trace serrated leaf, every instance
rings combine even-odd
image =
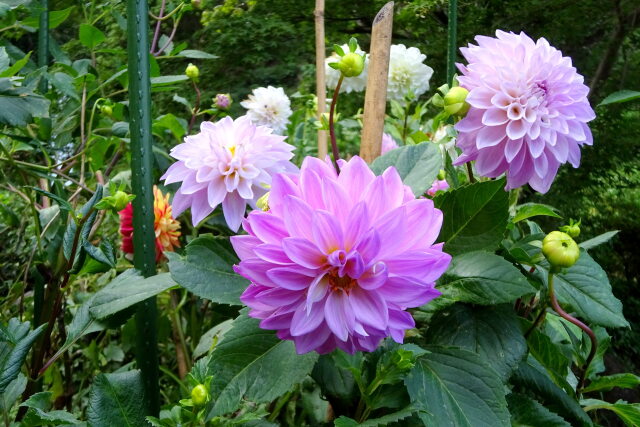
[[[572,427],[569,423],[557,414],[551,411],[535,400],[527,396],[517,393],[512,393],[507,396],[507,400],[511,417],[512,427],[519,427],[542,426],[547,427]]]
[[[528,203],[519,206],[513,219],[511,220],[515,223],[535,216],[549,216],[557,218],[563,218],[556,213],[553,207],[547,205],[534,203]]]
[[[71,12],[74,8],[74,5],[70,7],[62,10],[49,12],[49,21],[48,26],[50,30],[55,28],[62,24],[69,16]],[[20,24],[31,28],[38,29],[40,22],[40,17],[38,13],[23,20]]]
[[[150,79],[152,85],[166,85],[175,83],[188,80],[188,77],[185,75],[168,75],[166,76],[153,77]]]
[[[640,377],[630,373],[622,373],[620,374],[616,374],[600,377],[590,382],[588,386],[583,389],[583,393],[593,392],[596,391],[601,392],[608,391],[616,387],[623,388],[634,388],[640,385]]]
[[[530,353],[538,362],[545,367],[555,382],[565,388],[570,388],[565,380],[570,364],[570,360],[564,355],[559,347],[554,344],[548,336],[536,329],[532,330],[527,339],[528,348]]]
[[[27,377],[20,372],[17,377],[7,385],[4,392],[0,394],[0,413],[4,412],[8,414],[14,404],[20,397],[24,391],[27,384]]]
[[[89,424],[94,427],[122,425],[127,426],[146,426],[145,417],[146,409],[143,383],[139,370],[117,373],[101,374],[96,377],[91,388],[87,413]]]
[[[429,353],[420,357],[413,369],[405,379],[405,384],[414,407],[424,411],[419,413],[421,420],[427,425],[436,425],[440,427],[453,426],[463,426],[470,427],[489,426],[493,427],[510,426],[508,409],[504,395],[504,386],[498,374],[475,353],[462,349],[446,347],[428,347]]]
[[[381,417],[373,419],[368,419],[360,423],[355,420],[345,416],[341,416],[334,420],[334,427],[354,427],[358,426],[363,427],[369,427],[386,426],[390,423],[395,423],[411,416],[415,411],[410,405],[409,407],[393,413],[385,415]]]
[[[209,365],[210,370],[216,373],[211,384],[212,404],[208,413],[207,419],[234,411],[238,408],[243,398],[256,403],[270,402],[291,389],[292,386],[302,381],[311,371],[318,357],[317,353],[296,354],[293,342],[279,339],[273,331],[259,329],[259,320],[250,318],[245,314],[241,314],[234,322],[232,328],[226,333],[224,338],[212,353]]]
[[[579,243],[579,246],[586,250],[587,250],[605,243],[612,239],[615,235],[619,233],[619,230],[613,230],[615,231],[610,231],[597,236],[591,239]]]
[[[395,167],[401,177],[404,184],[410,187],[416,197],[422,196],[431,186],[442,166],[442,157],[437,145],[430,143],[420,143],[422,144],[403,146],[395,149],[375,159],[371,165],[371,168],[376,175],[380,175],[389,167]]]
[[[446,297],[456,301],[487,305],[511,302],[524,295],[534,293],[535,290],[517,268],[507,261],[497,255],[482,251],[476,251],[453,257],[449,268],[437,282],[437,287]]]
[[[16,318],[11,318],[6,326],[0,324],[0,394],[4,393],[9,384],[18,377],[22,366],[32,345],[46,327],[45,323],[34,330],[30,330],[30,322],[21,322]]]
[[[0,123],[12,126],[24,126],[31,122],[34,117],[42,117],[47,115],[50,103],[47,99],[40,95],[35,93],[28,87],[15,86],[13,82],[8,78],[0,78]]]
[[[425,335],[425,340],[431,344],[446,346],[455,346],[475,352],[484,358],[486,362],[495,369],[505,382],[513,371],[524,356],[527,350],[527,346],[519,325],[518,319],[510,305],[501,305],[493,307],[476,307],[460,304],[439,311],[433,318]]]
[[[561,273],[554,276],[554,285],[557,297],[561,304],[570,306],[581,318],[595,324],[607,327],[625,327],[629,325],[623,315],[621,302],[614,296],[607,276],[603,269],[592,259],[586,251],[581,250],[580,257],[572,267]],[[548,279],[548,265],[546,262],[538,267],[542,274],[541,279],[546,283]]]
[[[619,103],[631,101],[638,99],[640,99],[640,92],[631,90],[622,90],[613,93],[609,95],[597,105],[602,106],[615,103]]]
[[[215,59],[219,57],[217,56],[203,51],[190,49],[186,49],[181,51],[176,55],[179,56],[194,59]]]
[[[612,411],[629,427],[636,427],[640,426],[640,403],[629,403],[620,399],[614,403],[611,403],[596,399],[587,399],[580,402],[587,407],[584,408],[587,411],[599,409],[606,409]]]
[[[239,261],[233,252],[219,240],[210,235],[201,235],[190,243],[185,249],[185,257],[174,253],[166,253],[169,263],[169,269],[174,280],[181,286],[200,297],[219,303],[234,305],[241,305],[239,298],[248,285],[248,281],[235,273],[232,266]]]
[[[157,275],[146,278],[138,275],[134,280],[127,281],[127,286],[106,287],[96,293],[90,308],[90,315],[97,319],[103,319],[128,308],[134,305],[160,293],[176,285],[169,273],[162,273]]]
[[[545,368],[533,358],[529,357],[527,360],[522,362],[519,367],[514,373],[510,380],[518,389],[518,391],[535,396],[543,405],[567,420],[573,425],[578,426],[592,426],[591,420],[575,399],[553,382]]]
[[[444,250],[452,255],[477,250],[493,250],[497,248],[505,232],[509,216],[508,209],[508,194],[504,189],[505,182],[503,178],[498,180],[481,182],[451,190],[441,194],[434,198],[435,206],[443,211],[443,223],[438,241],[445,242]]]

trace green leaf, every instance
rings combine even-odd
[[[166,76],[153,77],[149,80],[151,80],[151,84],[156,86],[163,85],[167,85],[179,82],[188,80],[188,77],[185,75],[168,75]]]
[[[27,426],[54,425],[72,425],[76,426],[85,425],[79,421],[70,413],[63,410],[50,410],[52,405],[51,402],[53,396],[51,392],[39,392],[31,396],[24,402],[20,406],[29,408],[22,423]]]
[[[108,427],[117,425],[132,426],[142,426],[147,425],[145,418],[146,409],[143,383],[139,370],[117,373],[101,374],[96,377],[91,388],[87,413],[88,421],[92,427]]]
[[[608,391],[616,387],[623,388],[634,388],[640,385],[640,377],[630,373],[622,373],[620,374],[616,374],[600,377],[590,382],[588,386],[583,389],[584,393],[592,392],[596,391],[601,392]]]
[[[570,360],[562,353],[561,349],[552,342],[551,338],[538,330],[532,330],[527,339],[528,348],[531,355],[546,368],[556,384],[560,385],[566,389],[572,389],[565,380],[570,364]]]
[[[20,372],[17,377],[6,387],[4,392],[0,394],[0,413],[9,413],[12,407],[15,403],[21,396],[25,389],[27,384],[27,377]]]
[[[354,374],[348,369],[335,363],[334,358],[335,353],[320,356],[312,372],[312,377],[321,388],[324,394],[332,397],[336,397],[340,400],[349,401],[354,394],[356,385],[354,379]]]
[[[502,426],[510,426],[506,401],[504,395],[504,386],[498,374],[475,353],[463,349],[442,347],[428,347],[429,353],[420,357],[414,368],[405,379],[405,384],[414,407],[425,411],[418,414],[425,425],[478,427],[483,426],[497,427]]]
[[[243,398],[256,403],[270,402],[289,390],[296,384],[302,381],[311,371],[318,357],[317,353],[297,354],[293,342],[279,339],[273,331],[259,329],[259,320],[250,318],[245,314],[241,314],[234,322],[231,329],[212,353],[209,366],[211,371],[215,373],[211,386],[213,404],[208,413],[207,419],[234,411],[238,408]]]
[[[591,420],[575,399],[553,382],[545,368],[533,358],[529,357],[527,360],[522,362],[519,367],[514,373],[510,380],[519,391],[534,395],[543,405],[567,420],[573,425],[578,426],[592,426]]]
[[[10,126],[24,126],[31,122],[34,117],[40,117],[44,116],[48,113],[49,105],[49,100],[40,95],[34,93],[30,88],[26,87],[14,86],[14,83],[8,78],[0,78],[0,123],[6,124]]]
[[[508,193],[503,189],[505,184],[504,179],[476,183],[443,193],[434,198],[435,206],[443,211],[443,225],[440,233],[439,240],[445,242],[445,251],[451,254],[457,254],[481,249],[492,250],[497,248],[503,236],[508,220]]]
[[[73,208],[69,202],[63,198],[57,195],[34,186],[26,187],[31,189],[49,198],[58,202],[60,210],[68,211],[69,212],[73,212]]]
[[[535,293],[535,290],[517,268],[507,261],[497,255],[482,251],[476,251],[453,257],[448,269],[438,281],[437,289],[441,291],[444,295],[452,300],[477,304],[488,305],[511,302],[524,295]]]
[[[215,59],[219,57],[217,56],[203,51],[197,50],[185,49],[178,53],[177,56],[189,58],[194,59]]]
[[[582,250],[580,256],[575,265],[560,274],[556,274],[554,280],[555,291],[559,301],[563,304],[569,305],[581,318],[591,323],[607,327],[625,327],[629,325],[622,312],[622,303],[613,295],[610,283],[604,270],[590,257],[586,251]],[[539,266],[538,270],[543,270],[542,280],[547,281],[548,264],[545,263]]]
[[[92,50],[98,45],[106,39],[106,37],[104,33],[93,25],[85,23],[81,23],[79,29],[79,39],[82,44],[91,50]]]
[[[166,253],[169,263],[169,269],[174,280],[181,286],[198,296],[218,303],[234,305],[241,305],[239,298],[248,285],[248,281],[235,273],[232,266],[239,261],[231,249],[225,246],[221,240],[209,235],[201,235],[190,243],[185,249],[186,255],[182,256],[174,253]]]
[[[63,10],[49,12],[49,28],[50,30],[55,28],[62,24],[69,16],[74,7],[72,6]],[[22,25],[36,29],[38,29],[40,24],[39,22],[40,18],[38,13],[25,19],[21,23]]]
[[[547,205],[541,204],[532,203],[528,203],[519,206],[514,217],[511,222],[515,223],[535,216],[549,216],[557,218],[563,218],[556,213],[553,207]]]
[[[551,411],[535,400],[527,396],[517,393],[513,393],[507,396],[507,400],[511,417],[512,427],[519,427],[542,426],[547,427],[572,427],[569,423],[557,414]]]
[[[580,402],[586,406],[584,410],[588,411],[598,409],[605,409],[613,411],[627,426],[634,427],[640,426],[640,403],[629,403],[620,399],[614,403],[609,403],[601,400],[593,399],[587,399]]]
[[[609,104],[626,102],[638,99],[640,99],[640,92],[631,90],[622,90],[613,93],[607,96],[598,106],[608,105]]]
[[[439,312],[432,318],[424,339],[432,345],[454,346],[469,350],[479,354],[488,364],[494,368],[505,382],[513,371],[526,354],[527,346],[519,325],[519,321],[510,305],[501,305],[493,307],[477,307],[461,304],[457,304]]]
[[[395,423],[411,416],[415,411],[410,405],[409,407],[393,413],[385,415],[381,417],[373,419],[368,419],[360,424],[355,420],[345,416],[341,416],[334,420],[334,427],[354,427],[358,426],[365,427],[387,426],[391,423]]]
[[[12,381],[18,377],[21,368],[33,343],[46,327],[45,323],[31,332],[29,322],[21,322],[16,318],[11,318],[6,326],[0,324],[0,394],[4,393],[6,389]]]
[[[617,233],[618,235],[619,230],[615,230],[604,233],[586,241],[579,243],[579,246],[586,250],[590,249],[597,246],[605,243],[612,239]]]
[[[138,275],[135,279],[127,281],[127,286],[116,286],[106,287],[96,293],[90,309],[90,314],[97,319],[102,319],[119,312],[160,293],[176,285],[169,273],[162,273],[157,275],[146,278]]]
[[[176,140],[180,142],[186,133],[186,122],[183,123],[174,115],[170,113],[159,117],[153,122],[154,132],[156,127],[164,128],[170,131],[176,139]]]
[[[403,146],[393,150],[374,160],[370,167],[376,175],[380,175],[389,167],[395,167],[400,175],[404,184],[410,187],[416,197],[422,196],[431,186],[436,178],[439,171],[442,167],[442,157],[436,144],[429,143],[416,144],[418,145]]]
[[[12,65],[0,73],[0,78],[7,77],[11,77],[18,73],[28,62],[31,54],[31,51],[22,58],[18,60]]]

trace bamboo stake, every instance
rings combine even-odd
[[[326,94],[325,71],[325,42],[324,19],[324,0],[316,0],[314,15],[315,17],[315,37],[316,59],[316,81],[317,103],[317,119],[322,121],[322,116],[326,109]],[[327,155],[328,150],[327,143],[327,130],[318,130],[317,137],[318,157],[323,160]]]
[[[368,75],[365,99],[362,137],[360,151],[360,155],[366,162],[371,162],[381,154],[381,145],[384,123],[390,50],[392,34],[394,2],[390,1],[380,10],[374,19],[372,32],[369,63]]]
[[[448,43],[447,66],[447,83],[451,86],[456,69],[455,63],[457,48],[457,0],[450,0],[449,3],[448,28]]]

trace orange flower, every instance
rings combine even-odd
[[[161,259],[165,251],[173,252],[175,247],[180,247],[179,236],[180,238],[180,223],[173,218],[171,205],[169,203],[169,192],[165,195],[154,185],[154,227],[156,239],[156,262]],[[130,202],[126,208],[119,212],[121,222],[120,227],[120,232],[122,236],[122,251],[128,254],[133,254],[133,208]]]

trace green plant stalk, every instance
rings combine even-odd
[[[457,47],[457,0],[449,0],[448,27],[448,42],[447,65],[447,84],[452,85],[455,72],[455,62]]]
[[[338,174],[340,173],[340,169],[338,164],[338,160],[340,159],[335,132],[335,128],[334,119],[335,111],[341,85],[345,77],[341,74],[333,94],[329,115],[329,129],[332,148],[334,166]]]
[[[128,28],[127,27],[128,45],[129,97],[131,116],[130,120],[132,187],[136,197],[133,201],[133,224],[136,231],[133,236],[134,252],[134,265],[146,278],[155,274],[155,242],[153,201],[151,107],[149,49],[149,40],[148,3],[144,0],[127,0],[127,6]],[[136,359],[138,367],[141,371],[145,390],[145,398],[149,415],[157,416],[159,412],[159,376],[156,321],[157,315],[156,297],[152,297],[138,304],[136,314]]]
[[[40,4],[41,8],[39,20],[38,43],[38,67],[42,68],[48,66],[49,38],[49,9],[48,0],[40,0]],[[42,78],[39,84],[39,91],[46,94],[48,87],[48,83],[46,79]]]
[[[576,393],[578,393],[584,386],[588,369],[596,354],[598,345],[596,336],[592,330],[584,323],[565,312],[560,306],[555,295],[553,284],[553,279],[554,273],[552,267],[548,274],[548,285],[549,295],[552,307],[561,317],[577,326],[585,332],[589,337],[591,341],[591,347],[590,352],[585,363],[584,369],[576,386]]]

